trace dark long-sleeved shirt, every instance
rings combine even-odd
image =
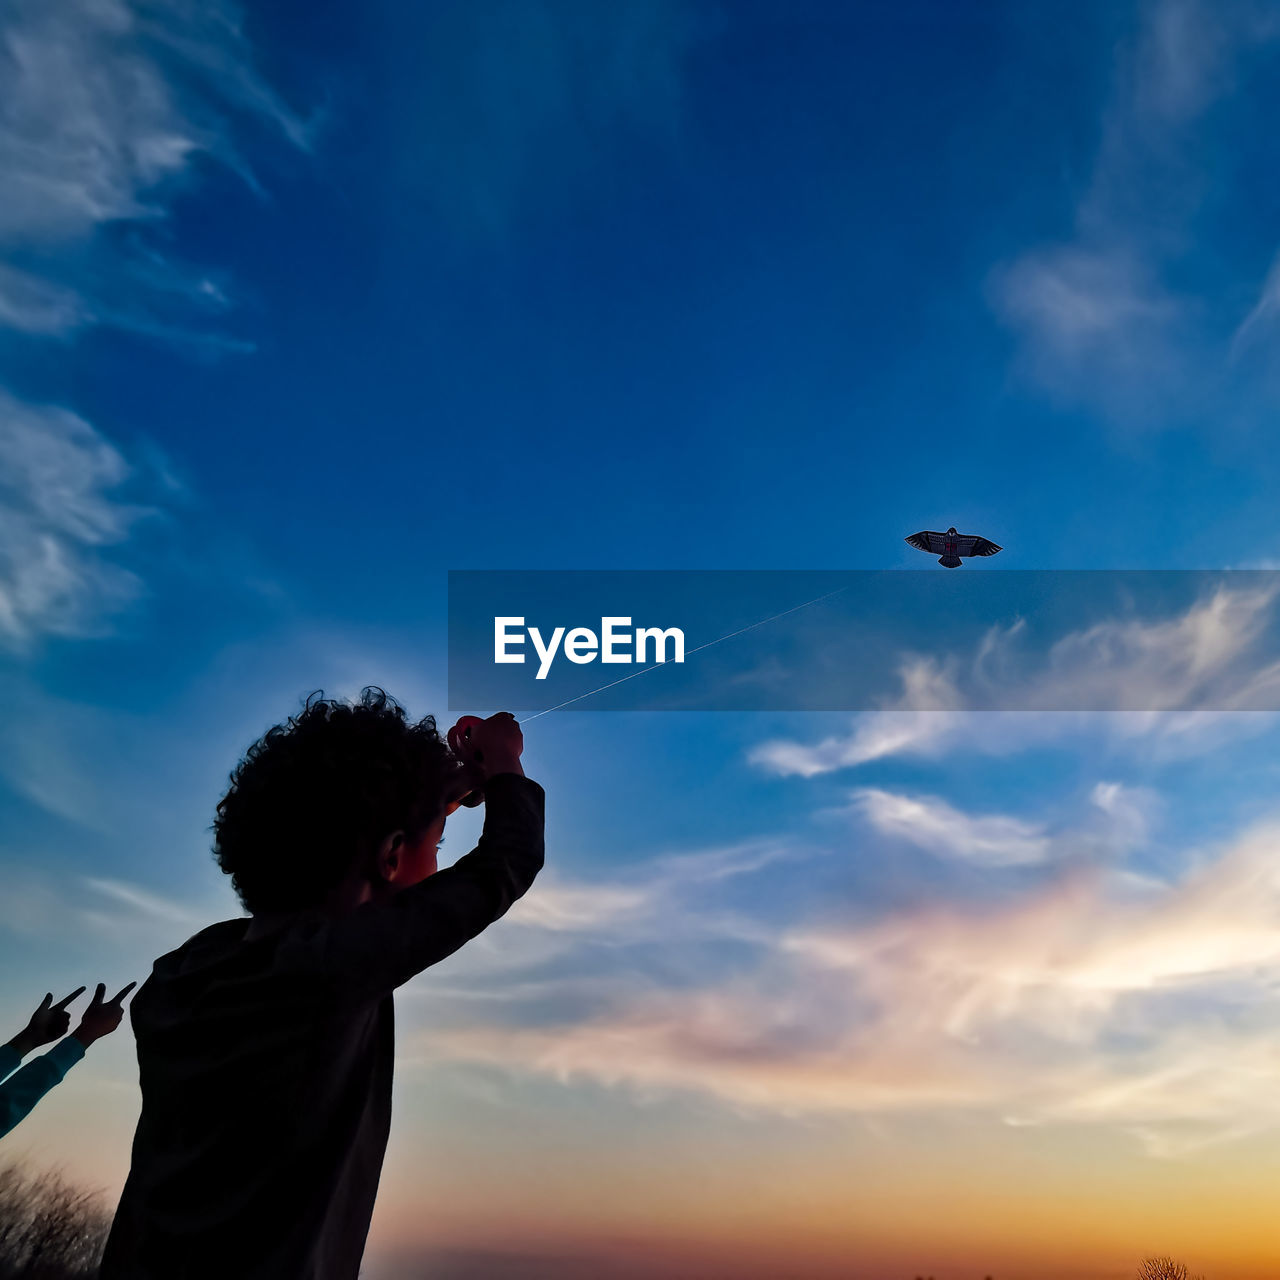
[[[62,1080],[70,1067],[84,1057],[84,1045],[73,1036],[67,1036],[50,1050],[20,1067],[21,1056],[10,1044],[0,1045],[0,1122],[0,1136],[4,1136],[20,1122],[46,1093]]]
[[[502,915],[526,892],[543,863],[543,788],[513,773],[487,780],[484,830],[476,849],[421,883],[339,917],[304,911],[267,935],[246,939],[247,918],[213,924],[158,961],[131,1004],[143,1100],[128,1175],[102,1262],[103,1280],[356,1280],[367,1235],[389,1131],[394,1040],[393,989],[452,953]]]

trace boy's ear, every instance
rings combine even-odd
[[[405,832],[400,829],[387,835],[380,844],[376,852],[375,869],[380,879],[386,880],[390,879],[399,865],[401,849],[405,841]]]

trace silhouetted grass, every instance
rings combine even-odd
[[[96,1275],[111,1220],[100,1193],[76,1189],[56,1171],[28,1171],[12,1163],[0,1167],[0,1280],[89,1280]]]

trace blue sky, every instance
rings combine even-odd
[[[955,523],[1005,545],[996,563],[964,569],[1276,568],[1280,200],[1271,153],[1280,16],[1274,5],[1200,0],[972,5],[664,0],[197,4],[184,0],[16,0],[0,24],[6,102],[0,109],[0,434],[8,463],[0,493],[0,849],[9,891],[0,915],[4,1002],[15,1025],[49,985],[142,978],[154,956],[237,906],[207,854],[212,809],[241,750],[314,687],[345,694],[379,682],[417,713],[445,713],[445,588],[448,569],[934,569],[902,537]],[[408,1124],[449,1126],[443,1102],[529,1118],[537,1102],[632,1136],[695,1099],[702,1141],[738,1150],[741,1116],[835,1115],[853,1126],[927,1119],[936,1153],[984,1116],[979,1145],[1052,1132],[1064,1181],[1105,1148],[1118,1171],[1233,1149],[1253,1169],[1279,1116],[1268,1080],[1280,899],[1271,862],[1276,729],[1263,715],[913,713],[909,689],[899,705],[869,715],[553,714],[530,727],[526,760],[551,797],[548,875],[493,946],[423,979],[404,1021]],[[1274,607],[1271,590],[1130,638],[1129,671],[1233,670],[1236,637]],[[136,1101],[125,1034],[105,1043],[82,1100],[31,1118],[30,1141],[67,1153],[99,1089],[120,1101],[84,1174],[119,1185]],[[1162,1223],[1232,1276],[1261,1264],[1205,1227],[1207,1216]],[[384,1246],[417,1248],[411,1195],[392,1189],[378,1222]],[[451,1207],[464,1225],[493,1170],[468,1169]],[[452,821],[445,855],[464,852],[479,817]],[[677,1212],[639,1173],[634,1204]],[[1111,1236],[1082,1231],[1092,1266]],[[967,1227],[936,1224],[961,1256]]]

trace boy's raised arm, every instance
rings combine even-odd
[[[527,891],[544,862],[544,792],[540,785],[524,776],[519,761],[519,730],[512,719],[510,729],[497,725],[508,738],[514,732],[514,745],[496,733],[476,733],[476,746],[451,732],[451,743],[464,757],[470,752],[482,779],[486,821],[477,847],[452,865],[383,901],[362,905],[325,928],[323,964],[340,988],[365,997],[385,994],[428,967],[447,957],[498,919]]]

